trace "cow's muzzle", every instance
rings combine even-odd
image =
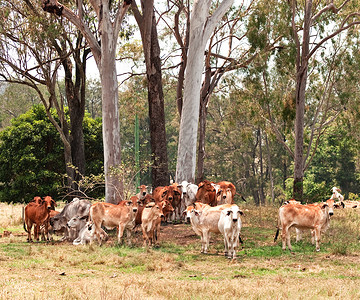
[[[333,212],[329,212],[329,215],[332,216],[333,216],[334,213]]]
[[[190,223],[190,217],[187,217],[186,219],[186,223]]]
[[[239,219],[233,219],[233,221],[235,224],[238,220]]]

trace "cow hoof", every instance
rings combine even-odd
[[[321,251],[319,250],[321,249],[316,249],[317,252]]]

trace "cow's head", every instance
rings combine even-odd
[[[78,226],[78,225],[87,221],[88,217],[89,216],[77,216],[77,215],[73,217],[67,222],[67,227],[70,228],[74,228]]]
[[[193,213],[194,207],[192,206],[188,206],[183,212],[183,216],[185,220],[185,223],[190,223],[191,215],[192,211]]]
[[[141,197],[145,197],[147,195],[147,191],[148,187],[147,185],[141,185],[137,188],[141,191],[139,192],[141,196]]]
[[[328,205],[329,209],[329,214],[331,217],[334,213],[334,205],[335,201],[333,199],[329,199],[324,202]]]
[[[60,214],[59,214],[51,218],[50,219],[50,224],[53,228],[54,231],[60,231],[64,230],[67,226],[67,219],[63,216]]]
[[[55,210],[55,208],[57,205],[55,201],[53,200],[51,196],[45,196],[44,198],[44,202],[46,202],[47,208],[49,210]]]

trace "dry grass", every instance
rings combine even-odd
[[[187,225],[167,226],[162,228],[161,247],[157,249],[141,249],[142,239],[138,233],[134,239],[136,246],[132,248],[114,245],[113,241],[101,247],[96,245],[76,247],[66,243],[26,243],[26,236],[17,235],[22,232],[21,215],[21,207],[1,204],[0,233],[7,229],[17,234],[0,238],[0,299],[238,299],[360,299],[360,256],[359,229],[360,219],[358,211],[336,211],[330,228],[323,240],[321,253],[316,253],[308,235],[304,237],[305,241],[298,245],[294,244],[295,254],[281,251],[280,243],[274,245],[273,240],[275,230],[277,209],[268,207],[259,209],[251,206],[243,207],[245,211],[243,234],[245,242],[243,250],[239,251],[239,258],[233,262],[222,256],[223,246],[221,237],[213,237],[209,255],[200,255],[200,239],[193,235],[191,227]],[[338,249],[339,245],[345,245],[343,249]]]

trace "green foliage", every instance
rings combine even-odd
[[[11,126],[3,130],[0,134],[0,202],[28,202],[35,196],[41,196],[50,195],[55,198],[59,195],[63,182],[63,176],[65,170],[63,146],[58,133],[47,117],[43,105],[35,105],[32,109],[16,118],[12,120]],[[102,172],[103,162],[101,130],[101,121],[90,119],[87,115],[84,120],[84,135],[87,163],[87,170],[88,174],[98,174]],[[57,118],[54,112],[52,112],[55,118]]]
[[[64,164],[62,146],[60,139],[56,130],[48,120],[44,110],[42,106],[36,105],[31,110],[12,121],[12,126],[5,129],[0,135],[1,142],[0,147],[0,181],[2,184],[0,192],[0,200],[4,202],[27,202],[37,195],[44,196],[48,194],[57,195],[56,191],[59,187],[61,182],[61,175],[64,169]]]

